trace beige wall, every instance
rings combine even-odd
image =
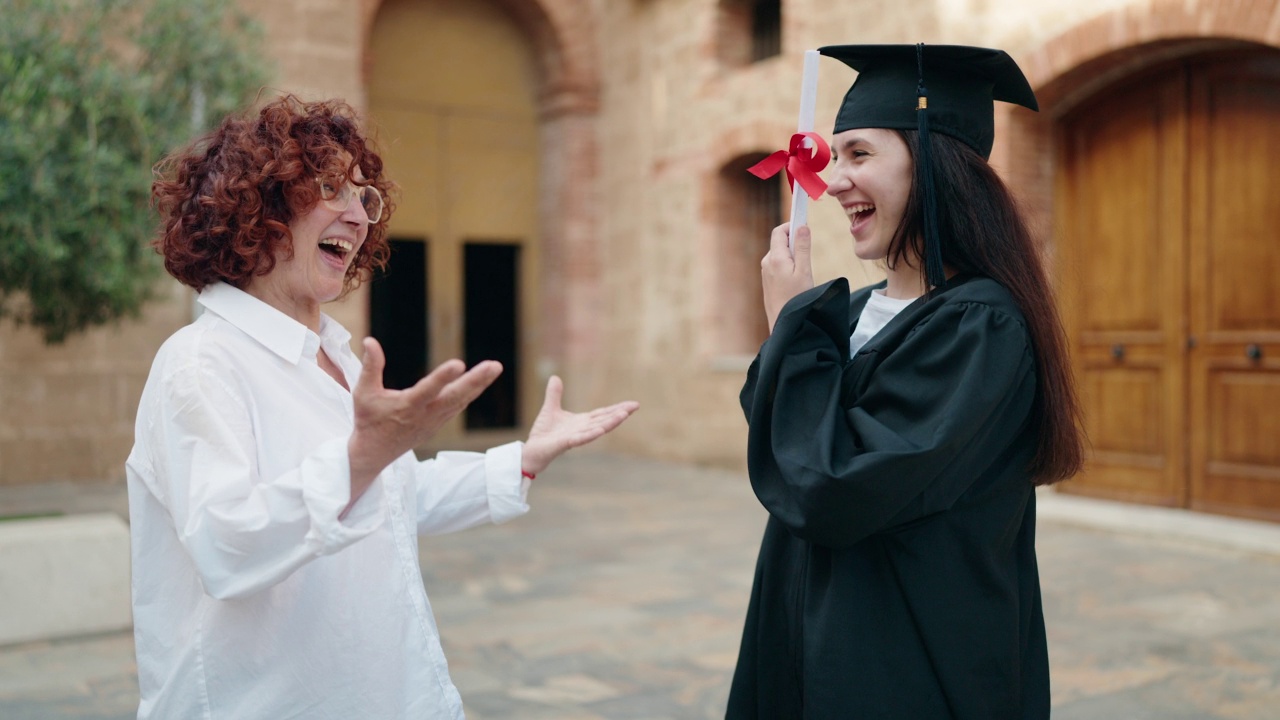
[[[40,334],[28,327],[16,329],[6,320],[0,330],[0,485],[8,485],[53,480],[103,480],[123,477],[123,462],[132,443],[134,413],[154,352],[167,336],[191,318],[190,296],[174,281],[166,281],[158,294],[161,299],[148,308],[144,319],[75,336],[61,346],[45,347]]]
[[[1004,47],[1021,63],[1047,106],[1041,117],[1001,110],[994,162],[1026,198],[1044,227],[1051,228],[1052,117],[1088,87],[1095,66],[1120,73],[1141,65],[1148,42],[1223,36],[1280,45],[1280,3],[1276,0],[964,0],[790,0],[784,3],[783,55],[745,68],[725,68],[716,58],[716,0],[493,0],[532,38],[540,124],[538,223],[544,261],[538,290],[544,310],[536,351],[548,367],[566,374],[569,402],[578,407],[625,398],[641,399],[643,410],[607,443],[614,449],[659,457],[741,465],[746,431],[735,400],[747,358],[718,351],[712,330],[724,270],[717,261],[716,176],[721,165],[745,153],[775,150],[784,144],[794,124],[802,49],[833,43],[928,41]],[[119,478],[129,443],[132,411],[148,365],[158,343],[189,316],[189,295],[175,290],[170,301],[152,306],[145,320],[91,333],[60,348],[44,349],[32,332],[0,326],[0,483]],[[279,72],[275,86],[312,96],[337,95],[367,105],[365,37],[379,0],[287,0],[244,4],[264,21]],[[875,278],[878,271],[855,263],[839,208],[828,200],[811,209],[817,279],[849,274],[856,284]],[[817,129],[830,129],[838,102],[854,75],[836,62],[823,60]],[[358,335],[366,329],[366,296],[359,292],[332,311]]]

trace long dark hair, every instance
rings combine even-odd
[[[1081,470],[1084,456],[1080,408],[1074,387],[1065,334],[1037,244],[1012,194],[987,161],[967,145],[946,135],[931,133],[931,149],[938,214],[938,228],[944,265],[958,273],[987,276],[1008,289],[1026,321],[1036,359],[1037,390],[1031,416],[1038,436],[1037,451],[1028,469],[1036,485],[1049,484],[1069,478]],[[902,262],[923,272],[923,203],[917,182],[913,182],[903,219],[889,247],[887,261],[891,268]],[[919,137],[916,131],[899,130],[915,163],[919,159]]]

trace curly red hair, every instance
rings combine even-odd
[[[344,294],[355,288],[376,269],[384,268],[390,253],[386,225],[394,208],[390,196],[393,185],[383,174],[383,160],[360,131],[354,110],[340,99],[308,103],[288,94],[265,105],[257,114],[227,116],[216,129],[166,157],[156,166],[157,180],[152,184],[151,198],[163,223],[153,245],[164,258],[166,270],[182,283],[199,290],[219,280],[243,289],[252,277],[272,272],[278,251],[292,252],[291,220],[309,211],[320,199],[316,178],[330,173],[352,178],[358,166],[365,178],[358,183],[375,186],[385,199],[381,219],[371,227],[344,279]]]

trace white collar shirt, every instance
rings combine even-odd
[[[351,394],[317,365],[321,347],[354,388],[361,366],[349,346],[350,334],[337,322],[323,315],[319,335],[249,294],[225,284],[214,284],[198,295],[205,313],[166,341],[156,356],[138,408],[134,447],[126,463],[131,525],[134,624],[140,694],[139,718],[225,720],[462,718],[461,699],[451,681],[419,567],[417,535],[449,532],[488,522],[501,522],[527,512],[528,481],[520,476],[520,442],[479,453],[446,452],[421,463],[410,452],[393,462],[342,518],[350,497],[347,442],[353,427]]]

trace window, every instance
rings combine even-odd
[[[717,38],[718,55],[723,63],[730,66],[743,66],[779,55],[781,51],[781,0],[720,0],[718,9]]]
[[[781,54],[781,0],[755,0],[752,4],[751,41],[752,54],[750,59],[754,62],[762,60]]]

